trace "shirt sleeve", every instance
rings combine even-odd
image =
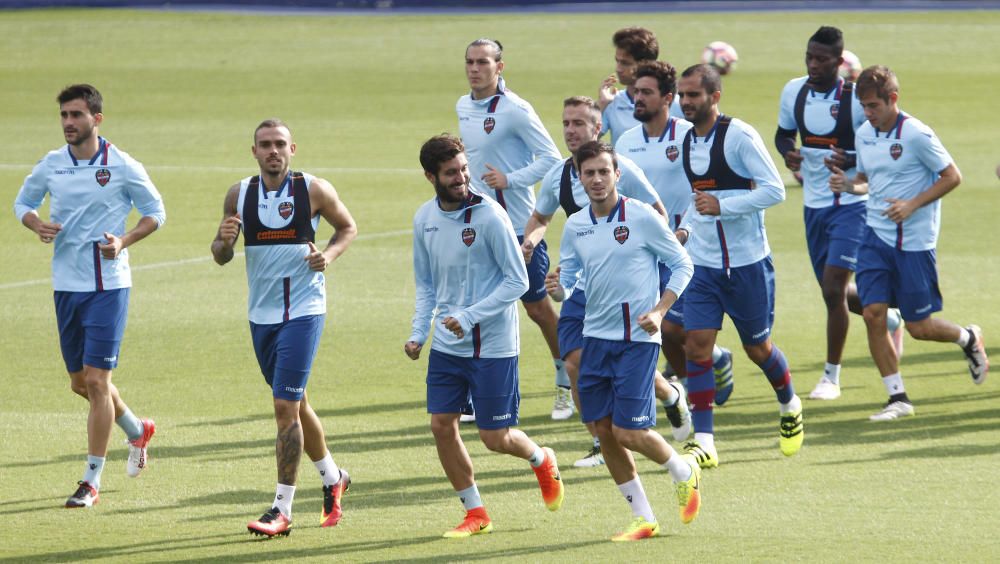
[[[794,105],[796,96],[796,92],[793,86],[794,82],[789,82],[782,91],[779,103],[778,127],[785,130],[797,130],[798,126],[794,114]]]
[[[534,157],[534,161],[529,165],[521,169],[507,173],[508,184],[517,187],[530,187],[536,183],[561,160],[558,149],[536,113],[529,107],[522,109],[516,109],[511,115],[519,115],[520,122],[519,127],[520,136]]]
[[[618,160],[621,171],[620,188],[620,192],[627,197],[652,205],[658,203],[662,204],[659,197],[654,188],[642,170],[631,160],[619,156]]]
[[[646,210],[643,221],[646,227],[645,245],[672,271],[666,289],[673,291],[675,295],[680,296],[690,281],[693,275],[693,264],[688,254],[670,230],[665,218],[657,214],[652,210]]]
[[[47,179],[47,172],[48,168],[43,161],[39,161],[35,166],[30,174],[26,178],[15,199],[14,206],[14,213],[18,220],[21,221],[24,215],[41,207],[45,196],[48,192]]]
[[[421,226],[415,219],[413,233],[413,252],[414,274],[416,289],[415,313],[412,319],[412,325],[411,334],[408,340],[423,345],[428,338],[436,304],[436,300],[428,252],[421,236]]]
[[[136,208],[143,217],[151,217],[156,221],[158,226],[162,226],[167,218],[162,198],[149,177],[142,163],[134,162],[127,166],[128,173],[126,187],[128,194]]]
[[[859,149],[862,145],[861,140],[856,131],[855,136],[856,160],[855,167],[856,173],[865,173],[862,157],[862,151]]]
[[[953,162],[952,157],[944,147],[939,138],[931,129],[924,127],[914,137],[915,142],[914,145],[917,150],[917,157],[921,163],[936,174],[939,174]]]
[[[559,195],[561,178],[563,167],[561,162],[546,174],[538,191],[535,206],[535,211],[545,216],[551,216],[559,209]]]
[[[574,242],[575,238],[572,234],[572,228],[568,220],[564,226],[559,252],[560,251],[559,267],[560,271],[560,283],[568,292],[575,287],[582,269],[582,265],[575,251]]]
[[[744,194],[720,200],[720,216],[743,215],[753,213],[766,209],[784,201],[785,197],[785,189],[779,173],[759,134],[755,130],[740,128],[736,129],[731,127],[726,137],[724,149],[727,161],[736,173],[752,179],[756,187]]]
[[[467,333],[480,321],[498,315],[507,307],[518,300],[529,288],[528,276],[524,260],[516,236],[509,218],[504,213],[502,217],[498,215],[485,229],[486,241],[492,251],[493,257],[503,273],[503,280],[493,291],[480,301],[454,314],[454,318],[459,321],[463,330]]]

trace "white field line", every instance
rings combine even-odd
[[[211,256],[206,256],[155,263],[131,267],[132,272],[169,268],[191,264],[203,263],[213,260]],[[359,235],[354,241],[362,241],[388,238],[400,236],[413,233],[411,229],[401,230]],[[0,290],[5,290],[47,284],[51,282],[51,278],[30,280],[0,284]],[[244,252],[236,252],[233,257],[242,257]]]

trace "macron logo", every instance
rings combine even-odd
[[[510,413],[505,413],[507,414],[493,416],[492,420],[496,421],[499,421],[512,419],[512,414]]]
[[[117,361],[117,356],[113,356],[109,357],[104,357],[104,362],[112,363]]]
[[[757,339],[761,337],[766,336],[769,332],[770,328],[767,328],[762,331],[758,333],[752,335],[752,339]]]
[[[650,419],[648,415],[644,415],[642,416],[632,417],[631,420],[632,422],[639,423],[647,421]]]
[[[300,393],[304,392],[304,388],[302,387],[296,387],[284,386],[284,391],[295,393]]]
[[[915,313],[919,314],[927,312],[931,310],[932,309],[932,305],[931,304],[927,304],[927,305],[916,310],[915,309]]]
[[[842,260],[851,264],[856,264],[857,262],[857,258],[844,255],[841,255],[839,258]]]

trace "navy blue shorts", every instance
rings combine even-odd
[[[943,308],[943,299],[939,289],[935,250],[921,251],[901,251],[879,239],[871,228],[866,227],[865,237],[860,248],[856,280],[859,296],[863,306],[880,303],[899,308],[904,321],[920,321]]]
[[[668,310],[663,318],[679,326],[683,327],[684,323],[684,297],[687,292],[683,292]],[[658,263],[659,275],[659,292],[661,296],[666,289],[671,275],[670,269],[664,263]]]
[[[117,366],[121,341],[126,327],[130,292],[130,287],[111,290],[87,292],[54,291],[54,301],[62,355],[68,372],[79,372],[85,365],[109,371]]]
[[[614,341],[585,337],[578,380],[581,419],[585,423],[596,421],[610,415],[615,426],[630,429],[644,429],[656,425],[656,410],[654,388],[654,377],[660,349],[659,343]]]
[[[529,282],[529,289],[521,296],[521,300],[526,303],[533,303],[544,299],[548,296],[545,287],[545,278],[549,271],[550,261],[547,252],[547,244],[543,238],[534,249],[531,262],[526,265]],[[518,240],[519,244],[523,244],[523,236],[518,236]]]
[[[684,326],[686,331],[705,329],[721,329],[723,314],[729,315],[744,345],[756,345],[764,342],[769,338],[774,318],[775,288],[775,276],[771,256],[753,264],[730,269],[728,276],[726,270],[695,265],[693,278],[685,291],[685,311]]]
[[[427,378],[427,411],[432,414],[459,413],[466,406],[470,392],[475,410],[476,424],[481,429],[500,429],[518,425],[519,403],[518,357],[498,358],[483,358],[461,357],[440,352],[432,349],[429,356]]]
[[[285,322],[274,324],[260,324],[250,323],[251,336],[258,361],[266,382],[271,387],[274,398],[292,401],[300,401],[304,395],[312,364],[319,345],[325,322],[325,315],[312,315],[295,318]]]
[[[827,265],[854,271],[858,262],[858,253],[865,229],[866,203],[862,201],[847,205],[822,208],[803,208],[808,250],[810,258],[817,280],[821,282],[824,270]]]
[[[565,359],[570,353],[583,347],[583,328],[585,316],[586,297],[584,290],[574,290],[570,298],[562,303],[557,327],[559,348],[561,358]]]

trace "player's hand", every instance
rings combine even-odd
[[[682,246],[685,245],[689,237],[689,231],[686,229],[677,229],[674,233],[675,237]]]
[[[705,215],[717,216],[721,214],[721,210],[719,200],[714,196],[700,191],[695,194],[695,208],[700,214]]]
[[[308,244],[310,253],[303,259],[308,261],[310,269],[316,272],[323,272],[329,264],[329,261],[323,252],[318,249],[314,243],[310,241]]]
[[[662,314],[655,310],[639,315],[638,321],[641,328],[651,335],[656,334],[660,327],[662,320]]]
[[[61,224],[42,221],[38,223],[35,229],[40,241],[44,243],[49,243],[53,242],[58,233],[62,228]]]
[[[508,188],[508,181],[506,175],[502,172],[498,170],[488,163],[484,166],[490,171],[482,175],[481,179],[491,188],[497,190],[502,190]]]
[[[444,327],[453,333],[456,337],[460,339],[464,338],[464,331],[461,326],[460,322],[456,319],[452,317],[446,317],[443,321]]]
[[[232,247],[235,243],[240,231],[242,222],[241,219],[240,214],[238,214],[225,218],[220,225],[219,230],[219,234],[220,238],[227,246]]]
[[[844,171],[835,165],[827,165],[832,174],[830,175],[829,186],[831,190],[836,193],[849,193],[849,182]]]
[[[612,73],[602,81],[602,83],[599,89],[597,102],[599,107],[602,111],[610,104],[618,93],[618,89],[616,88],[617,78],[616,74]]]
[[[529,264],[531,261],[535,247],[535,244],[526,238],[522,244],[521,249],[525,263]]]
[[[559,302],[563,301],[565,298],[565,291],[560,282],[560,276],[561,268],[557,267],[554,271],[548,273],[545,278],[545,287],[548,294],[554,301]]]
[[[848,153],[843,149],[830,144],[831,154],[824,158],[824,163],[829,170],[832,165],[842,170],[854,168],[856,165],[856,156]]]
[[[409,341],[404,344],[404,351],[407,356],[412,360],[417,360],[419,357],[422,349],[422,345],[417,343],[413,341]]]
[[[794,149],[784,153],[784,161],[787,168],[792,171],[799,171],[801,168],[801,164],[804,159],[799,149]]]
[[[897,224],[901,223],[911,216],[917,210],[911,200],[907,200],[894,198],[886,198],[885,201],[889,203],[889,207],[881,213]]]
[[[102,257],[107,260],[115,260],[124,247],[124,244],[122,239],[109,232],[105,232],[104,237],[109,243],[99,243],[98,246]]]

